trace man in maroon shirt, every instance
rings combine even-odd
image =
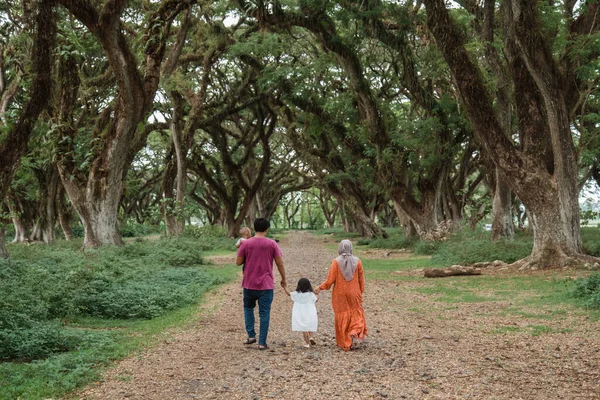
[[[255,236],[242,242],[237,254],[236,265],[244,265],[242,286],[243,293],[245,325],[248,337],[244,344],[256,344],[255,319],[254,310],[258,301],[260,323],[258,340],[259,350],[267,349],[267,338],[270,320],[270,310],[273,299],[274,287],[273,260],[276,264],[281,278],[281,287],[287,287],[285,270],[280,249],[275,241],[266,237],[270,225],[269,221],[263,218],[259,218],[254,221]]]

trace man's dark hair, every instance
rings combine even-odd
[[[265,232],[269,229],[270,225],[270,221],[264,218],[257,218],[254,222],[254,228],[255,232]]]

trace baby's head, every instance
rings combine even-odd
[[[239,232],[240,237],[244,238],[246,239],[251,237],[251,232],[249,228],[247,227],[242,227]]]
[[[298,282],[296,290],[296,292],[303,293],[309,292],[313,292],[313,289],[310,282],[307,278],[301,278]]]

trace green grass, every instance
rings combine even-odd
[[[114,361],[128,356],[165,338],[173,329],[184,328],[192,320],[197,319],[201,312],[202,298],[195,303],[150,320],[105,320],[97,318],[80,318],[73,321],[73,326],[107,330],[112,333],[112,340],[94,347],[55,355],[42,360],[28,363],[8,362],[0,363],[0,399],[45,399],[58,397],[85,385],[93,382],[99,378],[102,371]],[[215,272],[222,277],[233,279],[238,269],[231,266],[226,266]]]
[[[417,275],[401,275],[392,273],[440,266],[433,263],[431,257],[421,256],[408,256],[407,258],[393,259],[362,259],[367,280],[417,282],[423,285],[411,286],[410,289],[429,296],[437,302],[447,304],[502,302],[507,306],[491,312],[499,316],[512,316],[518,320],[531,320],[550,321],[564,319],[567,313],[580,313],[596,320],[600,318],[600,311],[586,310],[584,301],[573,296],[576,281],[560,277],[555,278],[544,275],[493,276],[489,275],[463,277],[459,276],[440,279],[430,279]],[[528,328],[527,332],[534,335],[547,333],[542,324],[532,324],[535,328]]]
[[[484,296],[477,294],[474,290],[461,287],[441,285],[434,286],[430,286],[423,288],[416,289],[417,292],[432,295],[436,301],[447,303],[471,303],[491,301],[497,301],[500,299],[494,296]]]
[[[586,253],[600,258],[600,225],[596,227],[582,227],[581,231],[583,246]]]
[[[392,274],[396,271],[408,271],[416,269],[426,268],[430,267],[431,262],[430,257],[422,256],[413,256],[415,257],[390,259],[362,259],[366,279],[387,280],[392,280],[396,281],[401,280],[413,280],[419,278],[412,276],[404,276]]]
[[[95,329],[111,329],[113,340],[88,349],[54,355],[43,360],[27,363],[0,363],[0,399],[45,399],[60,396],[82,386],[97,380],[104,368],[108,367],[112,361],[124,358],[133,353],[164,338],[167,330],[184,327],[186,323],[195,317],[200,313],[199,302],[150,320],[136,321],[105,321],[98,319],[92,319],[77,321],[76,325],[86,322]]]
[[[115,360],[123,358],[165,337],[171,329],[185,327],[188,321],[198,318],[204,294],[213,287],[235,278],[239,269],[234,265],[203,265],[203,254],[196,239],[136,241],[121,247],[111,247],[81,252],[81,242],[58,242],[52,246],[10,246],[11,260],[2,262],[0,269],[0,348],[4,362],[0,364],[0,399],[45,399],[59,397],[98,378],[100,372]],[[140,317],[132,317],[120,313],[129,303],[141,308]],[[35,350],[40,346],[47,346],[43,353],[37,355],[27,348]],[[107,295],[111,298],[111,304],[98,305]],[[29,352],[15,352],[15,343]],[[124,316],[110,318],[113,312]],[[95,288],[101,288],[102,292],[94,293]],[[24,358],[18,354],[32,354]]]
[[[579,315],[600,322],[600,309],[594,305],[600,303],[600,273],[590,275],[586,272],[575,272],[584,279],[574,280],[558,271],[548,273],[503,275],[459,276],[440,279],[427,279],[420,273],[409,273],[416,270],[500,259],[509,262],[525,257],[531,250],[532,238],[519,232],[514,241],[489,242],[489,232],[479,231],[464,231],[441,243],[417,242],[412,248],[416,250],[421,245],[424,249],[421,253],[433,252],[432,257],[406,253],[406,257],[373,259],[366,258],[377,252],[363,253],[374,248],[395,249],[401,241],[401,236],[387,240],[361,240],[355,247],[355,254],[362,258],[367,281],[397,281],[401,291],[412,290],[425,295],[442,306],[433,308],[426,304],[407,310],[420,314],[430,313],[437,318],[448,318],[439,311],[459,307],[463,304],[499,303],[499,306],[482,307],[482,311],[473,314],[478,317],[495,316],[504,317],[520,324],[493,327],[491,334],[509,334],[513,332],[524,332],[532,336],[571,332],[570,328],[554,328],[552,322]],[[582,234],[587,250],[600,243],[599,228],[583,228]],[[338,244],[326,244],[326,248],[336,249]],[[390,313],[399,305],[391,301]],[[392,243],[389,247],[381,245],[386,243]],[[484,330],[489,331],[488,327],[482,326]]]
[[[528,334],[532,336],[539,336],[544,334],[555,333],[569,333],[573,331],[570,329],[556,329],[546,325],[527,325],[521,326],[505,325],[494,327],[490,332],[492,334],[507,334],[519,332],[523,332]]]

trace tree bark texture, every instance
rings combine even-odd
[[[38,205],[38,218],[37,222],[40,230],[40,239],[46,243],[53,243],[55,239],[54,229],[56,224],[57,208],[57,198],[58,188],[60,181],[58,170],[53,164],[44,170],[39,169],[35,170],[35,174],[39,184],[40,190],[40,197]]]
[[[477,268],[469,267],[460,267],[440,268],[424,269],[424,276],[430,278],[446,277],[453,276],[476,275],[481,275],[481,269]]]
[[[255,125],[247,127],[248,132],[230,142],[229,133],[220,125],[221,121],[210,126],[205,127],[205,131],[210,135],[213,145],[218,149],[219,159],[212,159],[207,155],[197,152],[190,166],[211,189],[223,204],[228,234],[231,238],[236,236],[252,205],[269,169],[272,153],[269,142],[277,124],[277,116],[267,105],[258,103],[253,110],[256,121]],[[232,147],[239,148],[241,153],[239,158],[232,154]],[[256,153],[259,147],[262,151],[262,158],[256,157]]]
[[[13,239],[12,243],[25,243],[28,238],[27,234],[28,230],[25,221],[22,217],[22,213],[20,209],[15,208],[8,200],[7,205],[10,213],[10,217],[13,223],[13,226],[15,231],[15,235]]]
[[[61,182],[58,188],[57,199],[57,213],[59,221],[65,240],[69,241],[73,239],[73,234],[71,226],[72,212],[70,207],[67,203],[66,195],[64,187]]]
[[[497,167],[501,177],[516,193],[530,213],[534,231],[534,246],[530,257],[522,262],[529,267],[543,267],[568,265],[576,258],[583,258],[579,225],[579,214],[576,189],[577,165],[569,124],[569,117],[563,92],[565,83],[553,57],[548,44],[542,36],[537,7],[539,3],[522,0],[507,0],[502,3],[505,11],[505,38],[509,52],[514,49],[512,56],[513,79],[518,71],[535,84],[530,86],[527,79],[513,80],[517,101],[530,100],[518,108],[523,148],[518,150],[507,138],[492,104],[492,99],[479,68],[472,60],[466,50],[464,35],[450,17],[443,0],[424,0],[427,12],[427,23],[456,81],[469,118],[475,130],[478,139]],[[547,116],[546,127],[531,132],[526,129],[538,120],[537,115],[541,112]],[[550,144],[551,156],[538,148],[546,143]]]
[[[114,104],[104,111],[94,129],[93,138],[98,139],[98,149],[87,174],[79,172],[68,155],[70,149],[64,149],[59,164],[61,178],[73,205],[84,226],[84,247],[95,247],[108,244],[119,245],[123,243],[119,231],[118,211],[124,185],[123,180],[134,156],[144,144],[149,131],[137,128],[153,107],[155,94],[158,87],[161,66],[172,21],[183,9],[191,5],[173,0],[165,1],[149,20],[145,38],[143,74],[122,28],[121,15],[128,2],[122,1],[109,1],[99,10],[88,0],[57,0],[93,34],[101,45],[117,83],[118,93]],[[72,64],[63,66],[62,79],[60,120],[65,129],[62,136],[74,138],[77,133],[73,126],[73,110],[77,97],[77,69]]]
[[[496,169],[495,170],[496,177],[495,182],[495,188],[493,193],[492,216],[492,223],[491,240],[496,240],[504,238],[511,239],[514,237],[514,226],[512,208],[512,192],[509,186],[504,181]]]
[[[46,106],[51,96],[52,80],[52,56],[56,35],[55,19],[52,1],[42,1],[39,5],[37,14],[35,18],[35,31],[32,60],[32,77],[29,89],[30,97],[14,125],[8,131],[4,140],[0,145],[0,198],[4,199],[21,158],[27,152],[30,136],[40,114]],[[5,235],[0,235],[0,251],[6,254]]]
[[[6,232],[5,228],[1,225],[0,226],[0,259],[5,259],[9,257],[9,254],[7,250],[6,243]]]
[[[395,209],[400,224],[403,230],[404,234],[406,238],[414,238],[418,236],[417,230],[414,224],[410,218],[404,210],[397,201],[393,201],[394,211]]]

